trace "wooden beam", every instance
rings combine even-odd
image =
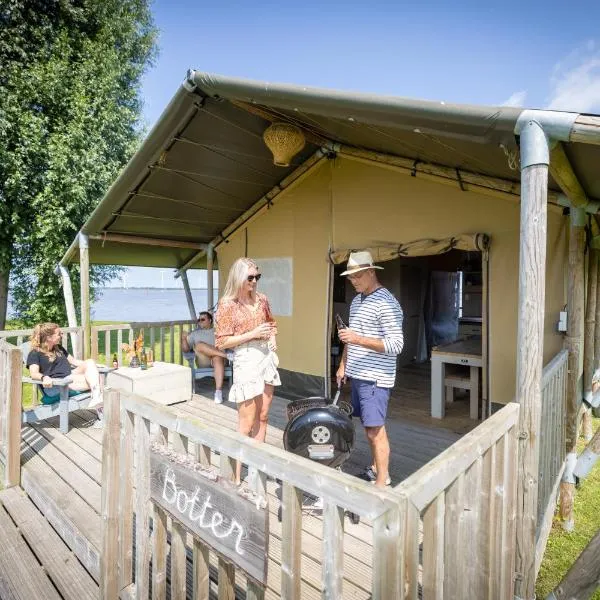
[[[213,279],[214,253],[214,249],[212,245],[213,244],[209,244],[207,250],[207,310],[209,311],[212,309],[215,302],[214,300]]]
[[[516,566],[515,596],[525,600],[533,600],[535,596],[535,551],[537,516],[539,449],[539,435],[541,412],[541,388],[543,353],[547,227],[548,148],[545,135],[537,123],[531,122],[521,130],[521,189],[519,279],[516,396],[520,405],[518,438],[519,442],[517,487]]]
[[[173,248],[180,248],[201,250],[206,249],[207,244],[177,240],[169,240],[122,234],[117,234],[104,232],[100,234],[88,235],[89,239],[102,241],[144,245],[147,246],[153,246]]]
[[[580,115],[576,119],[570,134],[570,141],[598,145],[600,145],[600,117],[589,115]]]
[[[408,175],[421,177],[425,179],[456,187],[462,187],[463,191],[470,191],[507,199],[518,202],[521,194],[521,183],[479,174],[438,164],[421,162],[388,154],[365,150],[343,145],[335,145],[334,148],[339,156],[367,164],[375,164]],[[548,191],[548,201],[559,206],[561,194],[553,191]]]
[[[550,174],[563,191],[573,206],[583,208],[585,207],[589,200],[585,192],[573,170],[572,166],[566,154],[563,143],[558,142],[551,151],[550,158]]]

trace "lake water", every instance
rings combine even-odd
[[[184,289],[134,288],[104,288],[98,291],[98,297],[92,306],[92,320],[105,321],[161,321],[184,320],[190,318]],[[192,295],[196,311],[205,310],[207,306],[207,289],[192,289]],[[9,318],[11,317],[10,302],[9,304]]]

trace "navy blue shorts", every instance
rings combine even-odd
[[[353,409],[353,416],[359,417],[363,426],[368,427],[384,426],[386,418],[391,389],[387,388],[377,387],[376,382],[357,379],[351,379],[351,394]]]

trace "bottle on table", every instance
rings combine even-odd
[[[146,370],[148,367],[147,355],[146,354],[145,348],[142,348],[141,353],[140,361],[140,365],[142,370]]]

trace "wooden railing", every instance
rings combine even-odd
[[[69,352],[71,354],[77,358],[83,358],[82,354],[83,344],[83,327],[61,327],[62,332],[70,334],[64,336],[63,343]],[[21,330],[0,330],[0,339],[3,339],[18,347],[29,340],[33,332],[33,329],[25,329]]]
[[[536,573],[539,567],[546,543],[551,528],[558,490],[566,459],[566,392],[568,361],[568,350],[562,350],[543,369],[541,386],[542,395],[539,446],[538,488],[538,509],[536,538],[537,542],[536,555]]]
[[[83,328],[79,327],[61,327],[61,330],[66,334],[63,338],[63,342],[69,353],[78,358],[83,358],[82,354],[83,350]],[[23,329],[21,330],[0,330],[0,339],[10,343],[20,349],[23,343],[28,342],[33,332],[33,329]],[[27,384],[23,384],[22,398],[27,406],[30,401],[33,406],[39,403],[39,386],[35,384]],[[25,388],[29,386],[29,393]]]
[[[514,585],[517,452],[516,430],[518,422],[519,406],[511,402],[396,487],[395,492],[406,501],[406,518],[403,538],[406,598],[428,600],[470,598],[512,599]],[[419,542],[422,533],[422,554]]]
[[[20,484],[20,453],[22,408],[21,401],[21,387],[22,355],[21,350],[0,338],[0,463],[3,467],[2,482],[2,487],[10,487]]]
[[[372,567],[371,592],[373,599],[403,599],[401,541],[405,518],[405,500],[389,489],[379,489],[359,479],[267,444],[262,444],[223,427],[184,416],[146,399],[115,390],[107,390],[104,396],[106,425],[103,438],[102,501],[103,540],[100,585],[102,598],[148,597],[148,587],[151,580],[153,598],[164,598],[169,577],[172,598],[186,598],[186,586],[186,534],[194,529],[185,519],[190,519],[208,535],[220,537],[217,548],[235,527],[228,506],[241,500],[231,483],[236,459],[256,470],[256,482],[248,510],[268,510],[267,477],[282,479],[282,525],[281,546],[273,549],[280,564],[274,563],[268,548],[261,548],[260,540],[268,540],[268,512],[264,516],[264,527],[253,552],[246,551],[233,558],[209,545],[205,535],[193,537],[193,598],[209,598],[209,553],[218,556],[218,598],[235,598],[237,588],[245,585],[245,597],[257,600],[265,597],[265,584],[270,596],[298,600],[302,597],[301,580],[305,562],[302,558],[302,503],[304,491],[324,499],[322,541],[322,597],[334,599],[349,597],[343,577],[345,510],[349,510],[372,523]],[[247,542],[259,528],[241,528],[247,520],[234,514],[242,531],[239,540]],[[202,491],[197,506],[198,489],[221,487],[221,501],[217,501],[218,493],[208,496]],[[167,551],[167,514],[171,519],[170,552]],[[259,562],[278,564],[265,574]],[[173,466],[170,473],[165,466],[161,476],[160,465],[166,462]],[[205,498],[210,499],[209,510],[205,515]],[[166,570],[168,553],[170,557],[170,573]],[[135,539],[133,551],[129,542],[120,542]]]
[[[184,358],[181,349],[181,337],[183,333],[187,333],[195,327],[194,322],[187,320],[180,320],[176,321],[152,322],[135,322],[119,324],[92,326],[91,331],[91,346],[92,358],[97,361],[103,353],[108,365],[115,353],[120,365],[125,364],[126,360],[122,348],[123,343],[132,344],[135,336],[142,332],[144,337],[144,346],[152,348],[155,360],[179,364],[184,364]]]

